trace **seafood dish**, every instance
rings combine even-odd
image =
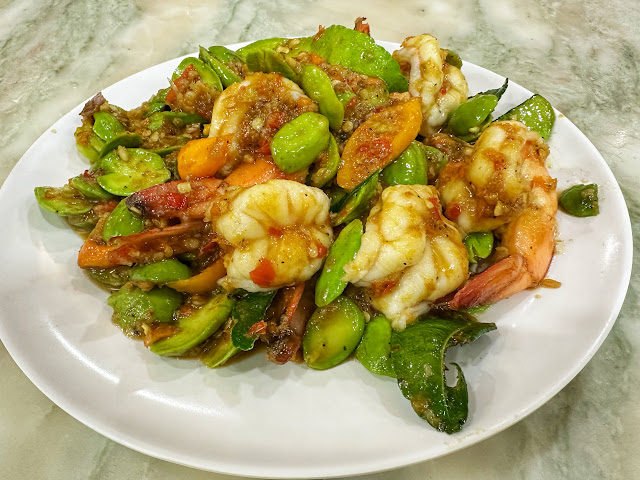
[[[417,414],[437,430],[451,434],[458,432],[468,418],[468,388],[460,365],[444,363],[448,347],[465,344],[497,328],[474,318],[493,304],[530,288],[562,286],[546,276],[555,252],[558,209],[581,218],[598,214],[597,184],[575,185],[560,193],[546,163],[555,116],[554,108],[538,94],[495,118],[493,114],[509,82],[470,97],[460,57],[428,34],[409,37],[393,53],[374,43],[366,19],[358,18],[354,29],[333,25],[304,38],[266,38],[234,50],[221,46],[201,47],[198,55],[182,59],[166,86],[131,111],[112,104],[99,93],[84,105],[74,137],[88,167],[63,186],[37,186],[34,196],[43,210],[62,216],[84,239],[76,262],[89,278],[108,291],[115,325],[159,356],[197,358],[207,368],[221,368],[254,350],[265,351],[267,360],[280,365],[292,361],[323,371],[353,358],[374,374],[393,377]],[[458,377],[451,386],[444,375],[452,365]]]

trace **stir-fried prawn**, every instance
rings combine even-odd
[[[201,220],[205,217],[208,203],[214,196],[219,195],[223,186],[221,180],[214,178],[205,178],[191,181],[177,180],[153,186],[134,193],[126,199],[126,205],[130,210],[147,218],[168,220],[175,218],[182,221]]]
[[[373,207],[367,220],[361,246],[354,260],[346,265],[344,279],[358,286],[366,287],[371,299],[371,304],[389,318],[395,328],[401,329],[428,310],[433,302],[459,287],[468,278],[468,261],[467,252],[454,225],[443,216],[435,187],[423,185],[398,185],[384,190],[378,203]]]
[[[229,144],[220,153],[225,156],[225,164],[219,171],[222,177],[227,176],[240,162],[252,162],[257,154],[270,154],[270,141],[278,130],[286,123],[303,113],[317,111],[317,106],[303,91],[297,84],[279,74],[255,73],[246,77],[243,81],[232,84],[218,97],[213,108],[209,130],[209,137],[219,137]]]
[[[495,122],[485,130],[476,143],[471,154],[456,162],[450,162],[440,173],[437,184],[445,209],[445,214],[456,223],[463,233],[492,231],[501,238],[501,250],[504,258],[480,274],[474,277],[458,292],[450,303],[452,308],[465,308],[497,301],[541,282],[546,274],[554,252],[556,225],[555,216],[557,209],[556,180],[551,178],[545,165],[549,150],[540,135],[519,122]]]
[[[321,190],[288,180],[271,180],[265,183],[246,189],[239,187],[229,188],[225,194],[213,203],[209,219],[220,239],[222,248],[226,250],[225,259],[227,275],[220,283],[227,289],[242,288],[249,291],[265,291],[293,285],[307,280],[322,266],[323,260],[333,240],[333,233],[329,216],[329,199]]]
[[[412,96],[421,98],[422,104],[423,121],[420,133],[425,136],[436,132],[446,121],[450,113],[468,98],[468,86],[465,78],[460,69],[446,62],[447,51],[440,48],[436,39],[427,33],[419,36],[408,37],[402,44],[401,48],[393,53],[393,57],[397,60],[403,73],[409,82],[409,91]]]

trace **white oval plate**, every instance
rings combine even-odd
[[[32,188],[42,185],[60,186],[89,166],[76,152],[73,133],[79,123],[80,104],[51,127],[24,155],[0,190],[0,224],[6,232],[0,238],[0,249],[4,252],[3,273],[0,283],[0,338],[21,369],[52,401],[89,427],[124,445],[153,456],[200,469],[257,477],[331,477],[381,471],[437,457],[479,442],[517,422],[550,399],[580,371],[602,343],[619,313],[630,278],[632,251],[630,220],[621,192],[605,161],[580,131],[559,113],[551,140],[551,171],[561,189],[578,182],[596,182],[599,186],[601,211],[597,217],[581,219],[558,213],[560,252],[554,259],[547,277],[560,281],[562,288],[527,290],[495,305],[480,320],[497,322],[498,330],[450,353],[465,371],[470,393],[468,422],[459,434],[440,434],[415,415],[393,379],[372,375],[354,360],[327,371],[314,371],[301,364],[274,365],[258,354],[219,370],[209,370],[196,361],[160,358],[126,337],[111,322],[106,293],[89,281],[75,263],[82,240],[61,219],[38,208]],[[173,60],[142,71],[104,90],[104,96],[113,104],[132,109],[165,85],[178,60]],[[467,62],[463,67],[473,93],[500,86],[504,78]],[[500,105],[502,112],[531,95],[528,91],[512,82]],[[392,51],[397,45],[381,42]]]

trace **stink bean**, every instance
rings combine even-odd
[[[328,305],[318,308],[310,318],[303,338],[303,357],[308,366],[315,369],[323,370],[336,366],[348,357],[356,348],[362,337],[365,326],[364,314],[356,304],[348,298],[341,296]]]
[[[219,78],[224,88],[225,88],[234,83],[238,82],[242,79],[235,73],[222,61],[218,59],[208,50],[203,47],[200,47],[199,54],[200,59],[208,65],[216,74]]]
[[[335,241],[330,248],[324,264],[322,272],[316,284],[315,295],[315,304],[320,307],[327,305],[336,299],[343,292],[348,282],[341,280],[345,273],[343,267],[354,258],[360,247],[363,233],[363,226],[361,220],[354,220],[342,230]]]
[[[393,330],[389,321],[384,315],[378,315],[371,319],[366,325],[362,340],[356,351],[356,357],[364,367],[373,373],[386,376],[395,377],[393,366],[391,360],[391,347],[390,343]]]
[[[597,184],[589,184],[585,185],[579,184],[569,188],[562,193],[559,199],[559,203],[563,210],[571,215],[581,217],[594,216],[599,213],[598,194],[598,188]]]
[[[525,124],[530,130],[537,131],[545,140],[549,138],[555,121],[555,113],[553,108],[549,102],[543,97],[536,94],[531,97],[519,105],[513,108],[497,119],[498,121],[503,120],[516,120]]]
[[[338,98],[334,90],[329,76],[321,69],[314,65],[306,65],[302,68],[301,85],[306,94],[313,100],[318,103],[320,113],[326,116],[329,121],[329,125],[332,130],[339,130],[344,119],[344,107],[342,103]]]
[[[427,184],[427,159],[421,143],[416,141],[412,141],[405,151],[382,171],[383,179],[388,186],[401,185],[406,185]]]
[[[50,187],[36,187],[34,191],[37,202],[44,209],[62,216],[79,215],[91,211],[95,203],[89,200],[73,187],[68,184],[60,188]]]
[[[132,268],[130,277],[132,281],[140,281],[160,283],[164,283],[176,281],[191,277],[191,271],[188,266],[173,258]]]
[[[180,76],[189,65],[193,65],[194,68],[200,76],[202,82],[219,91],[223,90],[222,82],[216,73],[207,65],[201,60],[195,57],[188,57],[183,59],[172,75],[172,80],[174,80]]]
[[[275,135],[270,146],[273,159],[277,166],[286,173],[292,173],[303,169],[311,165],[316,158],[328,145],[330,139],[329,122],[325,116],[312,112],[307,112],[286,123]]]
[[[144,226],[144,221],[140,216],[135,214],[128,209],[123,199],[110,214],[104,224],[102,235],[102,237],[105,242],[109,240],[110,238],[118,236],[125,236],[141,232]]]

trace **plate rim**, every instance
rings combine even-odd
[[[617,199],[625,208],[623,214],[625,222],[621,227],[626,248],[622,253],[627,260],[620,284],[627,286],[616,291],[617,295],[603,329],[599,329],[599,334],[588,350],[557,384],[544,395],[540,396],[515,418],[507,418],[487,435],[479,434],[462,441],[438,455],[425,457],[418,454],[406,454],[406,458],[377,462],[373,468],[363,469],[361,464],[349,470],[313,472],[313,476],[333,477],[374,473],[411,465],[453,453],[487,439],[521,420],[545,404],[572,380],[593,357],[610,332],[620,312],[628,290],[632,271],[633,241],[630,217],[622,191],[609,166],[592,142],[565,116],[555,108],[556,114],[563,117],[576,134],[580,135],[603,167],[612,184]],[[79,412],[65,395],[52,389],[31,367],[27,359],[23,357],[7,332],[4,321],[0,321],[0,338],[11,357],[22,371],[37,388],[54,403],[74,418],[93,430],[122,445],[150,456],[194,468],[228,474],[249,476],[257,478],[273,478],[274,467],[262,474],[256,470],[265,470],[265,467],[254,466],[253,470],[240,467],[236,468],[214,469],[209,465],[181,461],[169,453],[160,453],[152,448],[144,441],[142,446],[116,431],[110,430],[104,421],[85,417],[83,412]],[[76,106],[57,120],[31,145],[12,169],[0,189],[0,201],[4,199],[5,193],[13,183],[13,179],[23,167],[30,153],[57,124],[84,105],[85,101]],[[150,67],[125,78],[111,85],[103,90],[115,89],[132,78],[160,65],[176,63],[186,55]],[[302,472],[288,472],[278,478],[306,478],[311,472],[306,470]],[[494,75],[500,78],[504,77],[483,67],[467,62],[463,63],[479,70],[484,74]],[[397,48],[399,43],[376,41],[386,48]],[[244,42],[227,46],[233,49],[250,42]],[[514,84],[530,93],[525,87],[513,82]],[[1,314],[0,320],[5,320]]]

